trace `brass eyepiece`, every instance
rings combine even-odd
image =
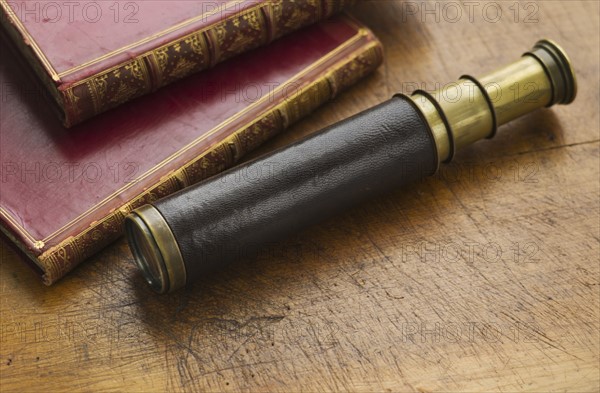
[[[568,56],[560,46],[551,40],[544,39],[539,41],[517,61],[480,78],[464,75],[459,80],[431,93],[421,90],[414,91],[411,98],[422,112],[431,128],[438,152],[438,162],[450,162],[457,150],[484,138],[492,138],[496,133],[499,126],[542,107],[547,107],[557,104],[569,104],[575,99],[577,88],[575,73]]]
[[[557,104],[569,104],[573,102],[577,93],[577,83],[575,73],[570,60],[566,53],[558,44],[551,40],[547,39],[542,39],[535,44],[532,50],[524,54],[524,56],[528,55],[536,58],[547,68],[546,70],[552,82],[553,90],[553,98],[550,105]]]

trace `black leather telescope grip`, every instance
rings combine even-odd
[[[153,204],[163,216],[174,234],[185,263],[188,283],[208,271],[248,255],[295,232],[338,213],[368,198],[434,173],[437,166],[436,148],[427,123],[408,98],[398,96],[377,106],[318,132],[292,145],[228,171],[159,201]]]

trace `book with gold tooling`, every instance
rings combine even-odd
[[[47,285],[55,282],[82,261],[113,241],[121,234],[125,216],[134,209],[204,179],[233,165],[247,152],[332,98],[380,65],[383,54],[380,43],[365,26],[347,16],[338,16],[286,36],[268,45],[226,61],[216,67],[171,84],[160,91],[129,102],[70,129],[65,129],[46,104],[45,89],[34,84],[35,80],[12,54],[11,40],[2,40],[0,79],[3,100],[0,109],[0,158],[1,164],[0,227]]]
[[[211,0],[179,1],[149,0],[130,2],[50,2],[27,0],[16,1],[0,0],[0,22],[27,59],[50,93],[52,105],[67,128],[125,102],[153,91],[179,79],[210,67],[233,56],[268,43],[292,31],[324,19],[340,11],[355,0]]]

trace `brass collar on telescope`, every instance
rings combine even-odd
[[[184,286],[186,282],[186,271],[184,261],[176,240],[169,226],[158,210],[153,205],[146,205],[135,210],[125,218],[125,228],[136,263],[141,270],[147,282],[158,293],[170,292]]]

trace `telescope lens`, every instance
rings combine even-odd
[[[163,258],[158,246],[147,224],[136,214],[132,214],[127,217],[125,223],[125,228],[131,249],[136,263],[142,272],[146,280],[153,290],[159,293],[164,293],[168,291],[168,276]]]

